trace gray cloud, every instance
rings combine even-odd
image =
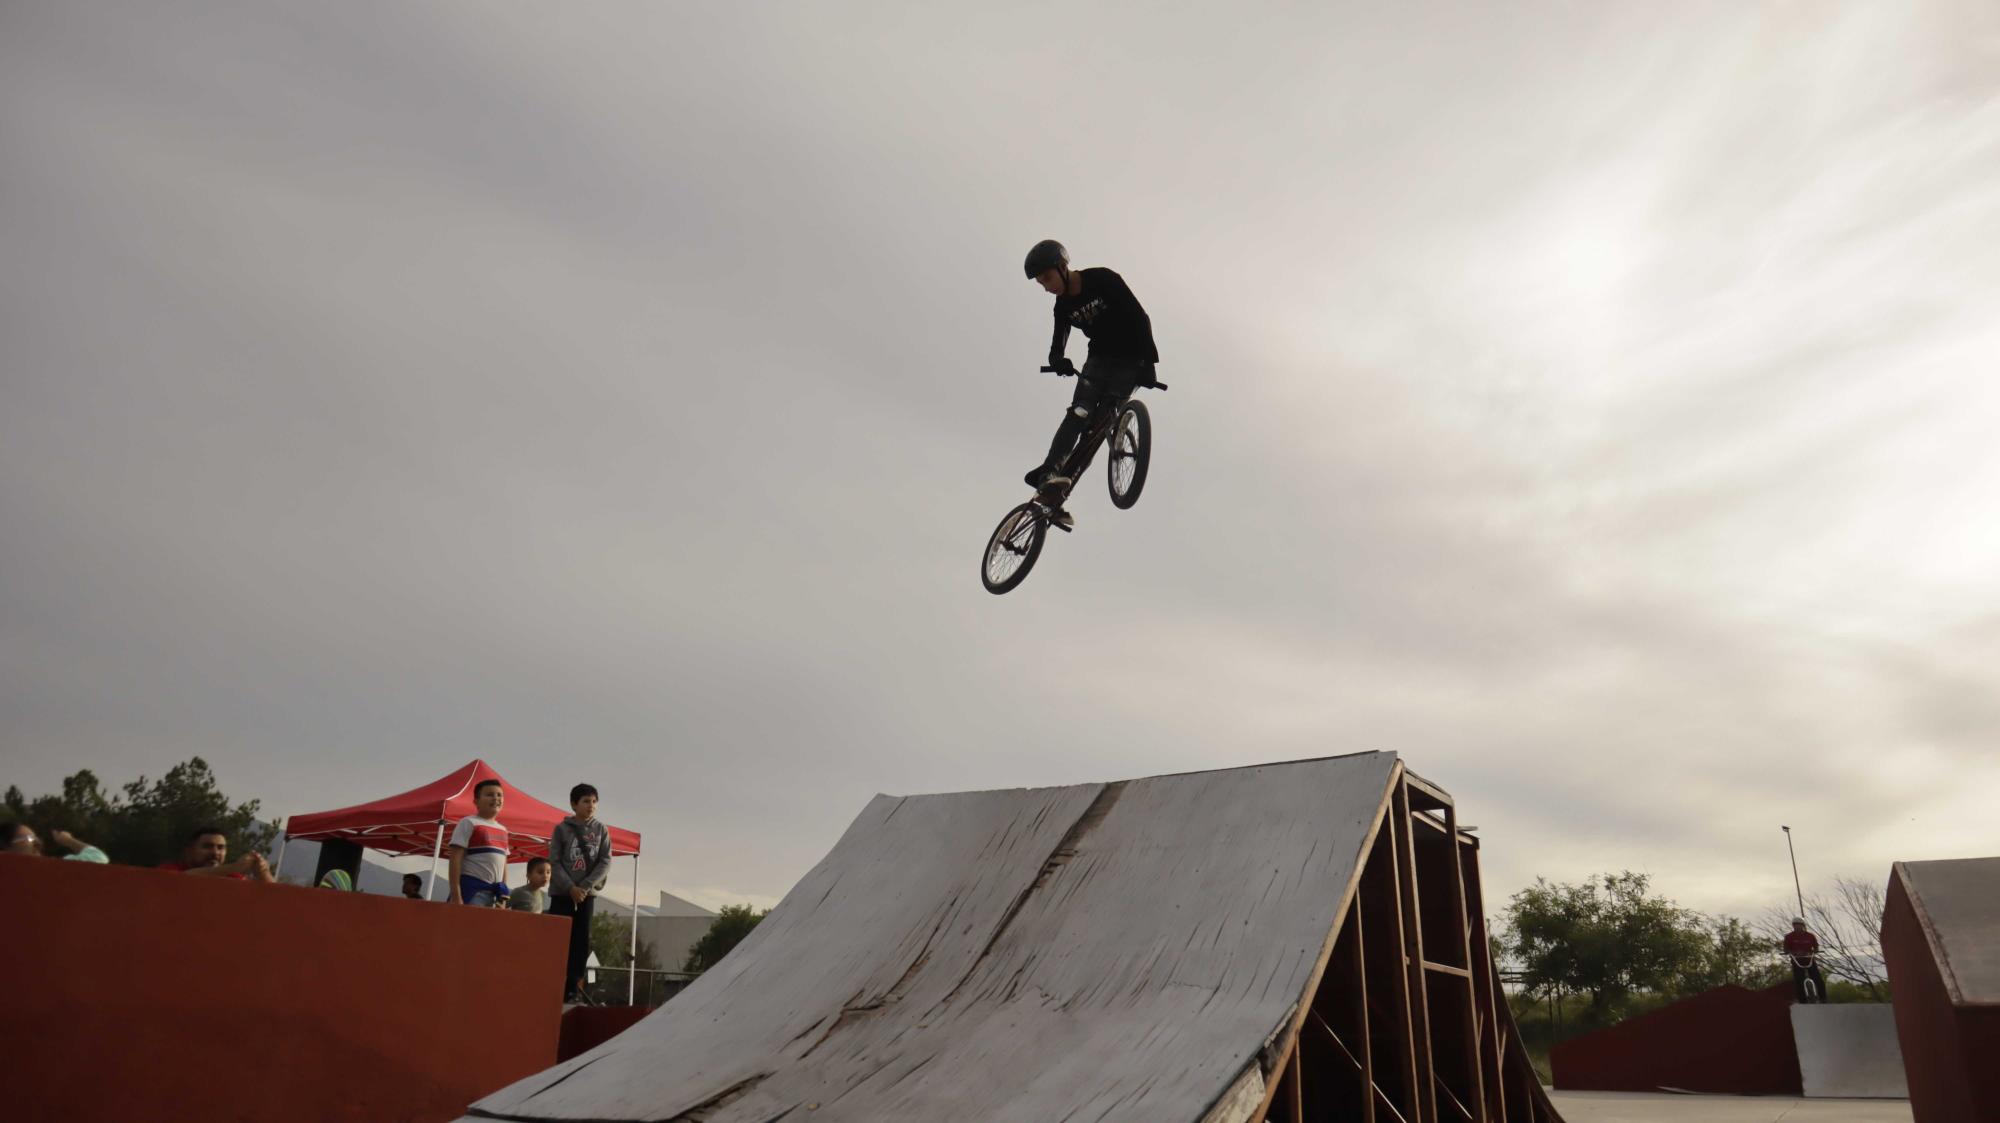
[[[277,814],[361,800],[482,756],[545,798],[586,774],[653,844],[648,883],[723,898],[780,896],[872,793],[1057,783],[1386,747],[1457,794],[1486,835],[1492,900],[1530,880],[1632,865],[1692,905],[1754,911],[1785,887],[1778,821],[1798,828],[1811,877],[1990,849],[1964,794],[1991,776],[1995,457],[1996,105],[1993,14],[1942,2],[1914,9],[1378,10],[742,6],[531,11],[233,5],[9,9],[0,41],[0,526],[0,736],[11,782],[43,790],[76,766],[124,777],[200,752]],[[974,585],[975,552],[1046,441],[1069,386],[1035,374],[1048,307],[1012,274],[1022,247],[1049,233],[1125,273],[1155,316],[1172,391],[1154,401],[1161,453],[1144,503],[1121,515],[1095,496],[1021,591],[996,601]]]

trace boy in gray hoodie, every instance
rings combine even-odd
[[[551,865],[549,914],[572,917],[564,986],[564,1003],[589,1001],[583,991],[594,903],[608,878],[611,850],[608,828],[595,815],[599,792],[590,784],[579,784],[572,788],[570,799],[574,814],[560,822],[553,831],[549,846]]]

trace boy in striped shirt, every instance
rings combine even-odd
[[[509,897],[505,879],[509,842],[508,830],[496,819],[505,801],[501,781],[487,778],[475,787],[476,813],[457,822],[449,844],[449,902],[492,908]]]

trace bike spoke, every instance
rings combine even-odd
[[[1110,467],[1113,489],[1122,496],[1130,488],[1137,466],[1132,462],[1136,455],[1136,438],[1129,426],[1121,425],[1115,434],[1111,446],[1112,462]]]
[[[989,583],[995,585],[1004,584],[1029,561],[1036,535],[1040,529],[1038,517],[1030,511],[1024,510],[1017,513],[1010,522],[997,529],[990,544],[985,562],[985,574]]]

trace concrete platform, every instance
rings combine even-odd
[[[1815,1099],[1780,1096],[1748,1097],[1635,1093],[1570,1092],[1552,1091],[1550,1096],[1566,1123],[1780,1123],[1912,1123],[1913,1115],[1908,1101]]]
[[[1909,1095],[1892,1007],[1888,1004],[1794,1005],[1790,1011],[1805,1096],[1813,1098],[1879,1098],[1907,1100]]]

